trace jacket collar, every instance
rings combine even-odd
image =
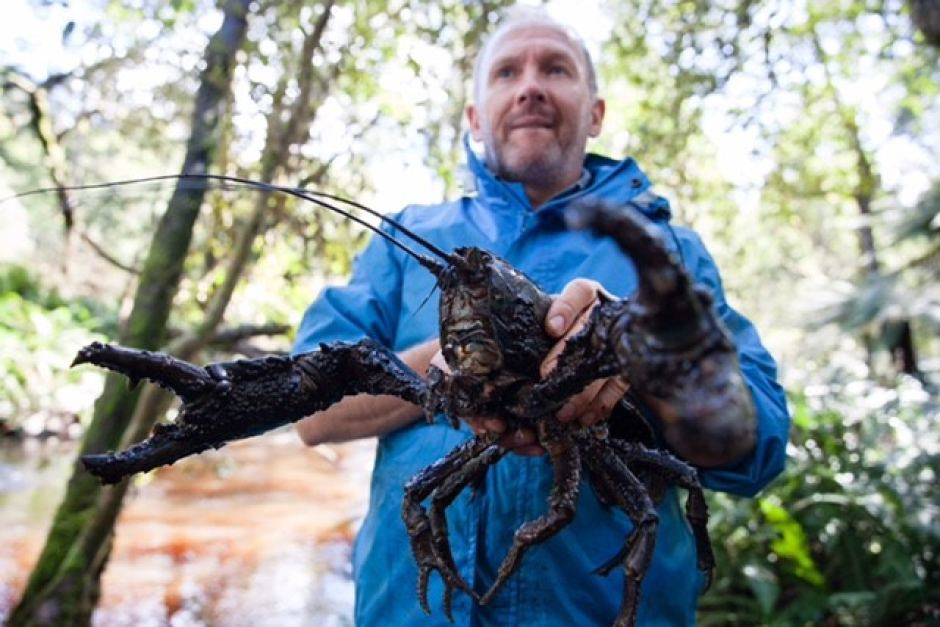
[[[641,212],[652,220],[667,221],[672,217],[668,201],[652,191],[650,181],[632,158],[616,161],[600,155],[589,153],[585,156],[584,167],[590,174],[590,181],[586,187],[577,186],[564,192],[550,200],[537,211],[541,214],[558,212],[575,200],[589,196],[615,204],[628,205]],[[468,134],[463,137],[468,167],[473,178],[476,193],[479,198],[488,200],[491,207],[506,207],[516,211],[520,209],[530,212],[534,211],[522,184],[504,180],[494,175],[472,148]]]

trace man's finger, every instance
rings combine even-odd
[[[571,421],[577,419],[588,409],[596,395],[605,383],[605,380],[601,379],[592,382],[579,393],[568,400],[559,410],[555,415],[560,421],[565,422]]]
[[[480,435],[487,432],[498,433],[502,433],[506,430],[507,426],[505,421],[498,418],[484,417],[464,418],[465,420],[475,434]]]
[[[446,361],[440,348],[431,358],[429,364],[429,368],[432,366],[436,367],[442,371],[446,374],[451,374],[451,370]]]
[[[545,320],[546,331],[554,337],[558,338],[567,333],[580,314],[594,302],[598,290],[602,288],[598,282],[586,279],[580,278],[573,280],[566,285],[561,294],[554,298]]]
[[[512,453],[526,457],[537,457],[545,454],[546,450],[539,445],[533,445],[512,449]]]
[[[629,384],[617,375],[604,380],[597,393],[591,400],[589,405],[579,418],[581,424],[586,427],[590,426],[609,416],[616,405],[623,397],[629,388]]]
[[[540,376],[544,377],[556,367],[558,358],[566,346],[566,341],[567,337],[579,330],[587,321],[590,316],[592,309],[589,307],[580,312],[574,323],[570,327],[565,339],[554,344],[540,366]]]
[[[505,434],[499,438],[499,445],[517,454],[525,456],[538,456],[544,454],[544,449],[539,445],[537,437],[534,431],[530,429],[519,428]]]
[[[483,420],[483,427],[490,432],[501,433],[505,432],[507,427],[506,423],[504,420],[496,418],[489,418]]]

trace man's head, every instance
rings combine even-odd
[[[474,77],[475,104],[467,108],[467,116],[474,139],[484,142],[486,163],[498,176],[523,183],[534,205],[539,205],[575,182],[580,177],[587,139],[599,135],[604,113],[604,101],[597,97],[597,86],[593,64],[583,42],[566,27],[552,20],[542,12],[529,12],[511,15],[484,44],[476,63]]]

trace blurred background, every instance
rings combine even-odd
[[[78,347],[97,339],[162,349],[201,362],[287,350],[302,312],[325,284],[343,281],[368,232],[307,203],[232,186],[155,183],[8,198],[26,190],[174,173],[184,167],[333,192],[385,212],[462,193],[464,117],[474,54],[508,2],[310,0],[46,1],[7,0],[0,26],[0,340],[0,620],[36,625],[51,603],[67,625],[351,625],[350,543],[364,510],[374,441],[305,449],[289,430],[206,454],[135,480],[128,488],[103,490],[72,469],[82,441],[113,447],[175,413],[170,399],[147,387],[134,392],[92,368],[67,369]],[[940,625],[940,446],[937,387],[940,370],[940,3],[935,0],[560,0],[546,3],[550,13],[580,30],[597,62],[608,111],[604,133],[590,148],[613,157],[634,156],[674,207],[676,222],[696,228],[720,264],[730,303],[756,322],[780,367],[794,416],[787,471],[754,500],[710,494],[711,530],[719,561],[714,584],[700,604],[702,625]]]

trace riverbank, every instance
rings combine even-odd
[[[365,511],[374,443],[362,442],[312,449],[302,446],[290,430],[244,441],[188,459],[138,480],[119,519],[114,550],[102,581],[102,597],[93,622],[98,627],[133,625],[203,625],[224,626],[257,625],[351,625],[353,592],[348,563],[352,539]],[[75,455],[76,443],[30,439],[0,444],[0,624],[8,616],[37,557]]]

